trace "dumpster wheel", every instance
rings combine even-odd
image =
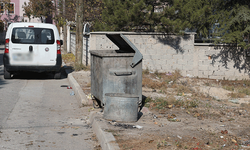
[[[93,100],[93,107],[96,108],[102,108],[101,102],[97,99],[94,97],[95,98],[91,100]]]

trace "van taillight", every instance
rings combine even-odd
[[[9,39],[6,39],[5,42],[5,52],[3,53],[9,53]]]
[[[61,54],[61,45],[59,40],[57,40],[57,54]]]

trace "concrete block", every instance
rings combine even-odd
[[[155,67],[157,71],[162,70],[162,65],[156,65]]]
[[[209,66],[207,65],[199,65],[198,68],[200,71],[208,71],[209,70]]]
[[[166,59],[164,55],[160,55],[156,54],[158,55],[152,55],[152,59],[155,59],[166,60]]]
[[[183,60],[188,60],[186,61],[193,60],[194,59],[194,55],[183,55]]]
[[[225,70],[225,75],[228,76],[235,76],[235,71],[227,70],[226,72]]]
[[[185,64],[184,66],[183,64],[183,70],[189,71],[187,70],[193,70],[193,65],[189,65]]]
[[[194,46],[192,45],[184,45],[183,48],[186,52],[186,50],[190,50],[194,49]]]
[[[167,54],[167,50],[165,49],[161,49],[163,48],[159,49],[154,49],[154,52],[155,50],[157,54],[160,55],[166,55]]]
[[[215,76],[224,76],[225,74],[225,72],[220,71],[216,71],[212,74]]]
[[[159,66],[166,65],[166,60],[158,59],[154,60],[153,60],[156,66]]]
[[[158,53],[152,49],[145,49],[146,54],[155,55]]]
[[[144,49],[139,49],[140,53],[143,55],[147,55],[146,50]]]
[[[148,38],[147,41],[147,43],[152,44],[158,43],[156,42],[158,41],[154,38]],[[161,43],[161,45],[162,45],[162,44]]]
[[[191,60],[187,61],[187,63],[188,66],[193,66],[194,64],[195,63]]]
[[[141,44],[140,45],[140,49],[146,49],[144,50],[148,49],[152,49],[152,45],[147,44],[143,43]]]
[[[186,74],[187,75],[195,76],[193,70],[188,71],[187,69]]]
[[[186,67],[187,63],[187,60],[179,59],[178,61],[177,59],[177,64],[181,65],[185,65]]]
[[[171,59],[167,60],[167,63],[171,65],[173,65],[177,64],[177,60],[175,59]]]
[[[209,79],[223,79],[223,77],[221,76],[211,75],[213,76],[209,76]]]
[[[136,38],[135,40],[134,38],[134,43],[137,44],[149,43],[148,42],[148,40],[144,38]]]
[[[173,69],[176,70],[176,69],[181,70],[183,70],[183,65],[181,65],[175,64],[174,66],[173,64]]]
[[[172,65],[171,65],[167,63],[168,64],[162,65],[162,70],[164,70],[164,72],[168,72],[168,71],[172,70],[173,66],[172,68]]]
[[[209,74],[208,76],[208,71],[199,71],[198,74],[199,77],[202,78],[208,78]]]
[[[200,65],[204,65],[204,60],[199,60],[198,63]]]
[[[145,54],[144,56],[143,54],[143,60],[153,59],[153,57],[154,55]]]
[[[167,49],[167,54],[177,54],[177,51],[174,49]]]
[[[163,58],[167,60],[169,60],[173,59],[173,56],[169,54],[165,55],[163,55]]]
[[[176,54],[178,55],[173,55],[173,59],[179,60],[183,60],[183,55],[181,54]]]

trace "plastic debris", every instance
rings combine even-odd
[[[61,85],[61,87],[68,87],[68,85]]]
[[[180,139],[182,139],[182,137],[178,135],[176,136]]]
[[[70,94],[72,96],[76,95],[75,94],[74,91],[71,91]]]
[[[220,136],[221,139],[225,137],[224,136]]]
[[[137,125],[135,125],[136,128],[141,129],[143,128],[143,126]]]
[[[236,104],[239,104],[239,100],[237,99],[232,99],[228,101],[234,103]]]
[[[72,87],[68,86],[67,89],[72,89]]]
[[[187,74],[186,77],[192,78],[193,76],[189,74]]]
[[[168,76],[171,76],[172,74],[173,73],[169,72],[165,74]]]
[[[173,82],[174,81],[170,81],[169,83],[168,81],[168,84],[172,84]]]

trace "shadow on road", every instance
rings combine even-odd
[[[8,83],[2,78],[0,78],[0,89],[1,89],[4,87],[2,86]]]

